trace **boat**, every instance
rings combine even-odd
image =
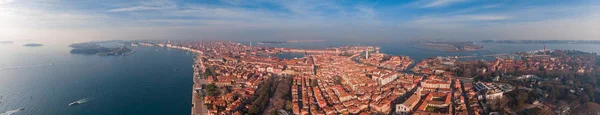
[[[17,110],[19,110],[23,111],[24,109],[25,108],[20,108]]]
[[[71,103],[67,106],[73,106],[81,104],[82,103],[80,103],[77,101]]]
[[[175,68],[174,71],[177,71],[178,69],[179,68]]]

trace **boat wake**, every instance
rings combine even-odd
[[[93,99],[91,98],[83,98],[85,99],[81,99],[77,101],[71,103],[67,106],[73,106],[83,104]]]
[[[0,114],[1,115],[12,115],[12,114],[25,110],[22,108],[18,108],[20,109],[11,110],[1,113]]]

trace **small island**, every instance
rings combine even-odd
[[[133,53],[134,51],[124,46],[122,47],[113,48],[109,48],[98,45],[100,43],[105,43],[103,42],[89,42],[85,43],[81,43],[73,44],[68,47],[70,47],[75,48],[71,50],[70,53],[75,54],[94,55],[106,56],[110,56],[127,55]]]
[[[43,46],[43,44],[31,43],[27,44],[25,44],[22,46],[29,47],[39,47]]]
[[[289,42],[286,41],[261,41],[256,43],[260,44],[284,44]]]
[[[12,41],[0,41],[0,44],[11,44],[15,42]]]
[[[429,49],[442,51],[447,52],[460,52],[471,51],[475,51],[483,49],[483,46],[478,45],[477,46],[475,42],[468,42],[448,41],[414,41],[409,43],[413,44],[411,45],[416,45],[416,47],[425,49]]]
[[[294,43],[304,43],[319,42],[323,42],[326,40],[289,40],[285,41],[261,41],[256,43],[261,44],[279,44]]]

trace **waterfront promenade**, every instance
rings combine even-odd
[[[202,63],[203,63],[200,55],[198,55],[195,60],[194,64],[193,81],[194,83],[192,93],[192,105],[193,103],[192,111],[192,115],[203,115],[208,113],[208,109],[207,108],[204,104],[202,93],[204,89],[199,90],[197,89],[202,87],[202,84],[204,84],[207,82],[203,79],[201,79],[201,77],[204,72],[204,68]]]

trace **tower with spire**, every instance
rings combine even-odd
[[[544,44],[543,54],[546,55],[546,44]]]
[[[368,50],[364,50],[366,51],[366,58],[368,61],[369,57],[369,51]]]

